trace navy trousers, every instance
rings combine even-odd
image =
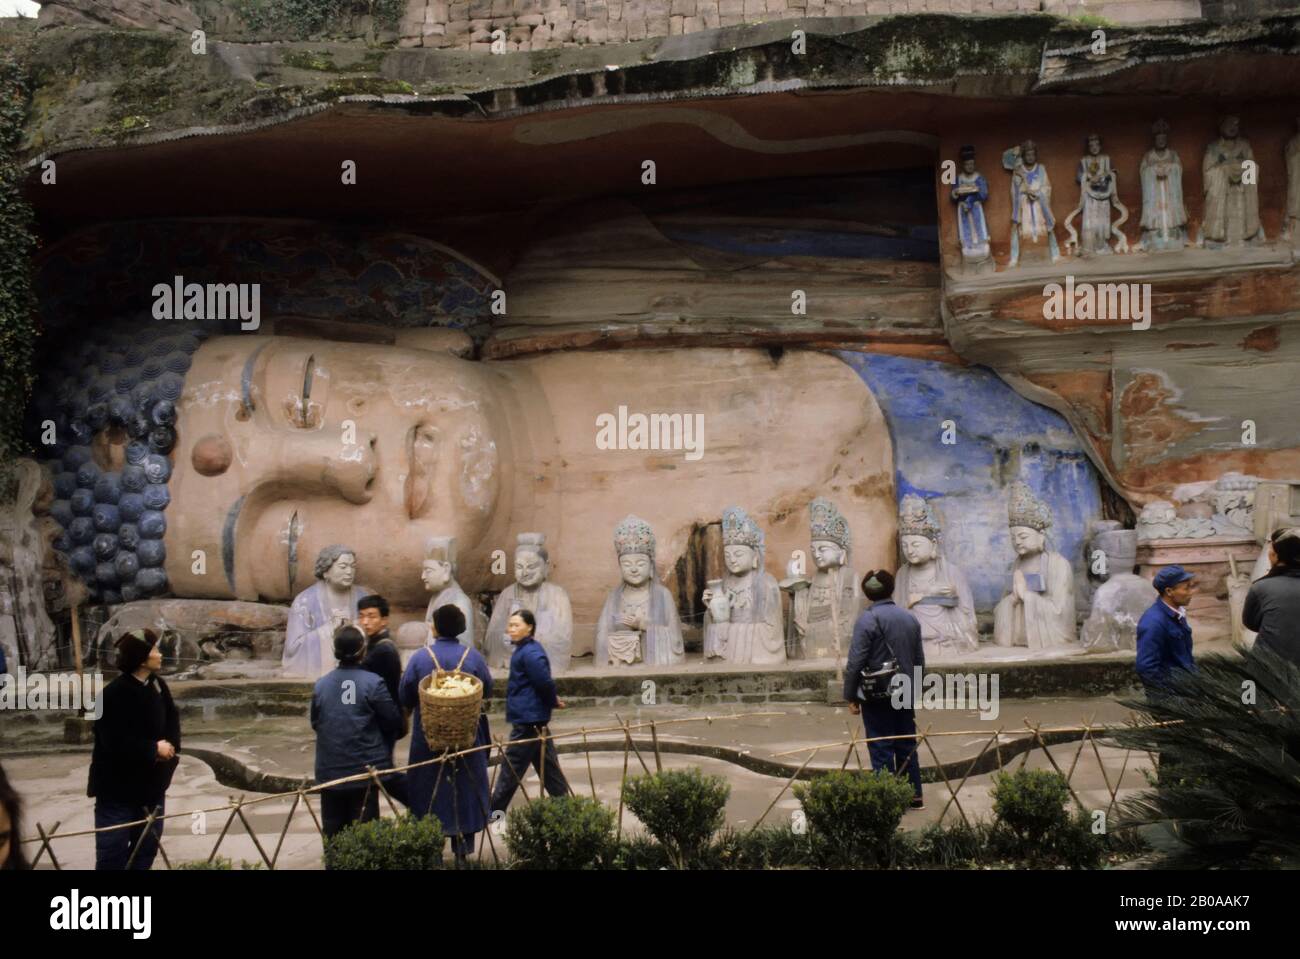
[[[127,870],[129,861],[131,870],[150,870],[155,859],[164,824],[163,819],[157,819],[146,836],[144,823],[128,828],[95,833],[96,870]],[[145,818],[149,814],[144,807],[97,798],[94,807],[95,829],[117,826]],[[159,817],[164,813],[164,795],[149,807],[157,806]],[[140,850],[135,852],[137,842]],[[131,860],[133,851],[136,857]]]
[[[922,797],[922,789],[917,739],[905,738],[868,743],[873,771],[885,770],[897,773],[905,770],[913,786],[916,798]],[[890,699],[861,703],[864,726],[867,737],[898,736],[909,736],[916,733],[914,709],[908,708],[895,708]]]
[[[505,749],[505,759],[500,766],[490,803],[491,811],[507,809],[513,796],[519,785],[519,777],[525,775],[529,766],[535,768],[543,779],[546,792],[552,796],[565,796],[571,791],[561,769],[552,739],[546,741],[544,755],[540,742],[520,743],[516,741],[535,738],[548,729],[545,724],[514,724],[511,729],[510,743]]]

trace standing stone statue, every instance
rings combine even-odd
[[[1208,145],[1203,158],[1204,212],[1201,239],[1207,249],[1219,249],[1263,242],[1264,236],[1259,216],[1258,189],[1253,176],[1248,177],[1246,163],[1253,163],[1253,153],[1248,141],[1241,135],[1237,116],[1225,116],[1220,125],[1220,137]]]
[[[336,667],[333,651],[333,636],[337,627],[354,623],[357,617],[357,602],[372,591],[364,587],[355,585],[356,559],[354,551],[347,546],[336,544],[325,547],[318,555],[314,570],[317,582],[299,594],[292,602],[287,623],[283,659],[283,674],[314,680],[320,678]]]
[[[1081,645],[1090,652],[1104,652],[1136,649],[1137,622],[1159,596],[1150,581],[1133,573],[1138,549],[1138,535],[1136,530],[1100,529],[1091,538],[1088,553],[1090,569],[1094,576],[1105,580],[1093,594],[1090,613],[1081,630]]]
[[[995,607],[995,641],[1000,646],[1027,646],[1031,651],[1070,646],[1076,642],[1075,623],[1074,581],[1070,563],[1060,554],[1046,550],[1046,531],[1053,523],[1050,510],[1045,503],[1037,499],[1025,484],[1017,482],[1010,489],[1009,521],[1012,543],[1017,556],[1013,569],[1011,590]]]
[[[622,582],[608,594],[598,621],[594,655],[597,667],[642,662],[655,665],[674,665],[684,662],[684,648],[680,622],[672,594],[658,579],[655,567],[655,536],[648,523],[630,514],[616,527],[614,541]]]
[[[547,653],[553,674],[569,670],[572,650],[573,618],[569,597],[564,589],[547,581],[549,570],[549,557],[544,545],[545,534],[530,532],[518,534],[514,560],[516,582],[505,588],[496,598],[485,639],[490,666],[503,668],[508,666],[513,649],[506,632],[509,616],[522,608],[533,612],[536,618],[535,636]]]
[[[810,505],[811,551],[816,570],[808,587],[794,594],[792,605],[793,629],[802,646],[804,657],[810,659],[846,656],[848,652],[854,626],[861,607],[856,572],[847,564],[851,538],[847,522],[834,504],[819,496]]]
[[[1011,250],[1010,267],[1019,264],[1022,239],[1031,244],[1037,245],[1046,237],[1052,262],[1059,259],[1059,251],[1054,232],[1055,221],[1051,209],[1051,185],[1046,168],[1039,162],[1037,144],[1031,139],[1004,152],[1002,160],[1004,169],[1011,171]]]
[[[764,535],[752,519],[740,507],[728,507],[723,514],[722,537],[727,574],[720,583],[705,590],[702,597],[707,609],[704,620],[704,656],[706,660],[721,659],[736,664],[774,664],[786,661],[786,649],[782,628],[782,609],[778,582],[763,569]]]
[[[1099,134],[1091,133],[1087,138],[1085,155],[1080,159],[1076,173],[1076,180],[1080,188],[1079,206],[1066,218],[1066,228],[1070,236],[1066,247],[1075,246],[1080,255],[1110,255],[1113,251],[1110,244],[1112,236],[1117,237],[1117,246],[1120,252],[1127,252],[1127,240],[1118,228],[1127,220],[1128,211],[1120,201],[1117,192],[1117,175],[1112,167],[1109,155],[1103,152]],[[1081,235],[1076,235],[1071,223],[1072,218],[1081,211],[1082,215]],[[1111,218],[1112,207],[1121,213],[1119,220],[1112,224]]]
[[[18,459],[13,466],[16,491],[14,500],[0,511],[0,645],[4,651],[8,670],[15,675],[20,666],[30,672],[59,669],[55,627],[47,614],[42,573],[46,542],[36,515],[36,504],[42,491],[43,475],[40,465],[32,459]]]
[[[1164,252],[1181,250],[1186,246],[1187,232],[1187,216],[1183,200],[1182,165],[1178,153],[1169,147],[1169,124],[1160,118],[1152,126],[1153,146],[1143,157],[1140,166],[1143,205],[1141,217],[1142,238],[1140,247],[1147,252]]]
[[[989,195],[987,181],[976,169],[974,147],[964,145],[959,152],[960,168],[956,183],[950,193],[950,198],[956,206],[957,230],[961,248],[964,268],[972,272],[980,272],[984,269],[991,268],[989,236],[983,206]]]
[[[454,537],[436,537],[430,539],[426,547],[426,555],[422,567],[422,580],[425,587],[433,596],[427,606],[425,621],[431,623],[436,609],[448,604],[456,606],[465,616],[466,628],[456,639],[468,646],[473,646],[481,631],[475,627],[478,619],[473,603],[456,580],[456,541]]]
[[[928,503],[916,494],[908,494],[903,499],[900,509],[899,533],[901,550],[906,561],[897,574],[894,596],[920,621],[926,661],[948,658],[976,651],[979,643],[972,592],[961,569],[947,560],[940,551],[941,528]]]
[[[1288,181],[1288,187],[1285,220],[1287,233],[1293,245],[1300,246],[1300,131],[1289,140],[1285,149],[1285,156]],[[1296,117],[1297,129],[1300,130],[1300,117]]]

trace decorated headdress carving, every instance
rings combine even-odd
[[[431,537],[426,541],[425,552],[425,559],[455,565],[456,559],[456,537]]]
[[[1018,526],[1032,528],[1041,532],[1052,526],[1053,520],[1049,507],[1034,495],[1027,485],[1021,482],[1015,482],[1010,489],[1009,512],[1009,526],[1014,527]]]
[[[847,522],[836,506],[830,501],[821,497],[814,499],[810,505],[811,523],[811,541],[831,541],[846,551],[850,547],[851,535]]]
[[[899,521],[899,536],[916,535],[923,536],[937,542],[941,536],[941,527],[928,502],[916,494],[906,494],[900,506]]]
[[[656,542],[653,530],[647,522],[629,513],[615,529],[614,542],[618,557],[633,554],[644,554],[654,559]]]
[[[539,554],[544,561],[550,561],[545,546],[546,534],[538,532],[525,532],[517,535],[516,551],[523,550],[530,550]]]
[[[722,523],[723,546],[742,545],[761,551],[764,544],[764,535],[757,525],[741,507],[732,506],[724,509]]]

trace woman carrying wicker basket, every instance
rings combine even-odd
[[[491,742],[487,717],[480,712],[480,703],[491,695],[492,678],[485,659],[477,650],[463,645],[454,638],[467,629],[463,612],[453,605],[445,605],[435,610],[432,624],[437,638],[411,656],[398,687],[401,706],[417,711],[417,722],[412,723],[409,762],[413,764]],[[488,811],[488,751],[482,750],[441,763],[431,763],[408,771],[410,810],[417,817],[436,814],[459,862],[474,851],[475,835],[486,826]]]

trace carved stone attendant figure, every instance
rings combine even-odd
[[[1049,507],[1034,496],[1027,486],[1019,482],[1012,485],[1009,508],[1009,522],[1012,544],[1018,558],[1013,566],[1011,591],[995,607],[995,640],[999,646],[1026,646],[1032,651],[1068,646],[1076,642],[1075,623],[1074,582],[1070,562],[1058,553],[1047,551],[1045,532],[1053,523]]]
[[[1288,141],[1285,151],[1285,156],[1288,181],[1287,201],[1285,218],[1287,233],[1293,245],[1300,246],[1300,131]],[[1296,117],[1297,129],[1300,130],[1300,117]]]
[[[1066,245],[1076,244],[1081,255],[1107,255],[1113,252],[1110,242],[1113,235],[1118,236],[1120,252],[1127,251],[1127,241],[1116,230],[1127,218],[1128,212],[1117,196],[1117,175],[1112,168],[1109,156],[1103,152],[1100,135],[1092,133],[1087,138],[1085,155],[1080,159],[1076,172],[1076,180],[1080,188],[1079,206],[1065,222],[1072,239]],[[1082,213],[1081,235],[1075,241],[1070,219],[1078,212]],[[1112,206],[1121,212],[1120,218],[1113,226],[1111,220]]]
[[[1149,252],[1163,252],[1181,250],[1186,246],[1186,232],[1187,216],[1183,200],[1182,165],[1178,153],[1169,147],[1169,124],[1161,118],[1152,126],[1153,146],[1144,156],[1140,165],[1143,204],[1141,218],[1142,235],[1141,248]]]
[[[990,254],[990,245],[983,204],[987,201],[989,193],[986,179],[976,169],[974,147],[962,146],[959,155],[961,169],[950,195],[952,202],[956,204],[957,230],[962,252],[964,266],[977,269],[982,265],[989,264]]]
[[[947,560],[940,551],[941,528],[928,503],[916,494],[908,494],[903,499],[900,509],[899,533],[901,550],[906,561],[897,574],[894,597],[897,602],[902,604],[920,621],[926,660],[949,658],[977,650],[979,641],[972,593],[962,570]]]
[[[1003,153],[1003,167],[1012,173],[1011,190],[1011,256],[1009,265],[1014,266],[1019,263],[1022,239],[1031,244],[1038,244],[1046,236],[1052,261],[1059,259],[1059,251],[1054,232],[1055,221],[1051,209],[1051,185],[1046,168],[1039,161],[1036,143],[1030,139]]]
[[[782,611],[778,582],[763,569],[764,538],[762,531],[740,507],[728,507],[723,513],[722,536],[727,574],[718,586],[704,590],[703,601],[708,608],[704,620],[704,655],[706,660],[721,659],[737,664],[774,664],[786,661],[786,649],[781,627]]]
[[[656,665],[672,665],[684,662],[684,648],[679,618],[671,592],[659,582],[655,566],[655,538],[652,528],[644,521],[630,514],[615,529],[614,542],[622,580],[621,584],[609,593],[598,620],[595,647],[595,664],[599,667],[640,662]]]
[[[285,675],[319,679],[337,666],[333,651],[333,634],[339,626],[354,623],[357,616],[357,602],[372,591],[356,584],[356,554],[346,546],[335,544],[321,549],[316,561],[314,571],[317,582],[299,594],[292,602],[287,623],[283,659],[283,670]]]
[[[547,581],[549,570],[549,557],[544,545],[546,536],[540,533],[521,533],[518,537],[514,560],[516,581],[499,594],[494,605],[485,640],[490,666],[507,667],[513,649],[505,630],[511,614],[521,609],[531,610],[536,618],[535,636],[547,653],[553,673],[562,673],[569,669],[572,646],[573,619],[569,597],[564,589]]]
[[[792,614],[795,634],[801,642],[805,659],[847,656],[853,630],[860,608],[858,576],[847,564],[851,537],[848,523],[833,503],[819,496],[810,506],[812,556],[816,569],[809,586],[793,595]]]
[[[465,615],[466,629],[455,639],[465,645],[474,646],[479,633],[475,625],[481,626],[473,603],[456,580],[456,541],[454,537],[434,537],[429,540],[422,568],[422,581],[432,597],[427,607],[425,621],[432,624],[434,610],[444,605],[454,605]]]
[[[1264,236],[1259,217],[1258,188],[1253,175],[1248,177],[1246,163],[1253,163],[1253,153],[1248,141],[1240,135],[1238,117],[1228,116],[1221,121],[1220,137],[1207,146],[1203,161],[1203,175],[1205,204],[1201,238],[1205,248],[1216,249],[1263,241]]]

